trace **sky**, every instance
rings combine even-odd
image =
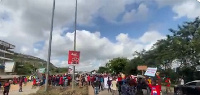
[[[196,0],[78,0],[77,27],[77,50],[81,52],[80,60],[80,64],[75,67],[78,70],[90,71],[96,69],[100,66],[104,66],[110,59],[117,57],[126,57],[130,59],[133,58],[134,51],[149,50],[156,41],[165,38],[167,34],[171,34],[168,29],[177,29],[177,25],[180,25],[187,21],[193,20],[200,15],[200,3]],[[16,45],[15,51],[17,52],[34,56],[47,60],[49,35],[50,31],[52,8],[53,0],[2,0],[0,3],[0,39]],[[73,50],[74,22],[75,0],[56,0],[52,46],[52,52],[51,61],[55,66],[62,67],[67,67],[68,53],[69,50]]]

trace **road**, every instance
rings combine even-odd
[[[33,89],[32,88],[32,82],[28,82],[27,85],[22,87],[22,91],[24,92],[19,92],[19,85],[11,85],[11,86],[10,90],[9,95],[28,95],[34,93],[36,93],[39,89],[39,87],[37,87]]]

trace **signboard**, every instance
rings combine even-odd
[[[155,76],[156,71],[157,73],[157,68],[154,68],[148,67],[144,75],[149,76],[153,76],[151,77]]]
[[[137,66],[137,70],[147,70],[147,66],[143,65],[145,66]]]
[[[68,74],[72,74],[73,73],[73,69],[69,68],[68,69]]]
[[[68,56],[68,63],[69,65],[74,64],[79,64],[80,55],[80,51],[69,51]]]
[[[38,72],[41,73],[45,73],[45,68],[42,68],[38,69]]]
[[[15,62],[11,61],[6,61],[5,64],[5,72],[14,72],[15,64]]]

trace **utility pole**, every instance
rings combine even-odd
[[[75,17],[74,30],[75,30],[74,33],[74,51],[76,51],[76,32],[77,18],[77,0],[76,0],[75,7]],[[73,64],[73,70],[72,83],[72,90],[74,90],[75,82],[75,64]]]
[[[52,39],[53,25],[54,16],[55,4],[55,0],[53,0],[53,6],[52,13],[51,26],[50,32],[49,43],[48,54],[47,67],[46,75],[45,86],[45,91],[47,91],[48,84],[49,72],[49,68],[51,53],[51,49]]]

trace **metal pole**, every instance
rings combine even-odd
[[[51,54],[51,49],[52,39],[53,25],[54,16],[55,4],[55,0],[53,0],[53,6],[52,13],[51,26],[50,32],[49,43],[48,54],[47,67],[46,75],[45,86],[45,91],[47,91],[48,83],[49,69],[50,60]]]
[[[75,17],[74,30],[75,30],[74,33],[74,51],[76,51],[76,32],[77,18],[77,0],[76,0],[75,11]],[[74,89],[75,83],[75,65],[73,65],[73,72],[72,85],[72,89]]]

